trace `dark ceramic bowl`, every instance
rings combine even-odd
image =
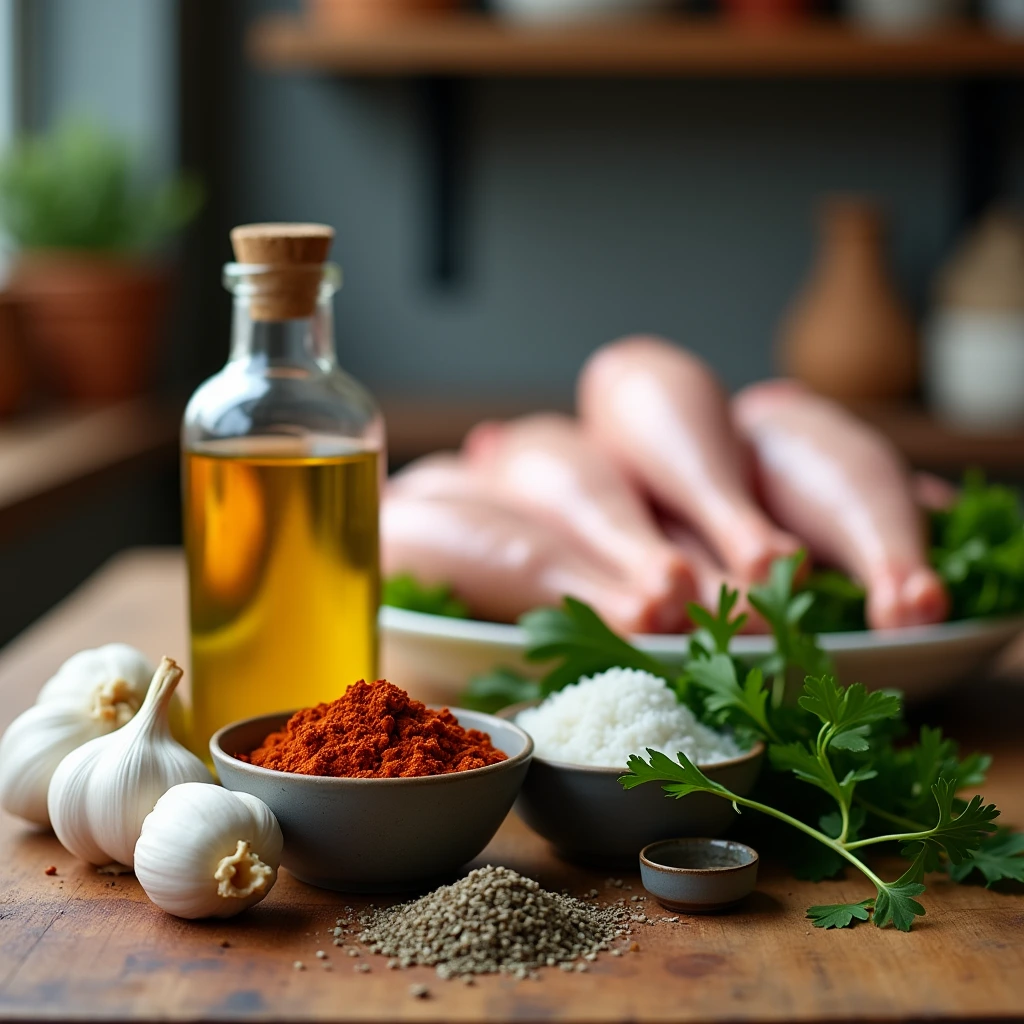
[[[680,799],[668,797],[659,784],[651,783],[626,791],[617,780],[626,769],[583,766],[549,760],[535,754],[515,806],[516,813],[535,831],[554,845],[557,853],[565,859],[614,866],[635,866],[640,851],[651,842],[678,837],[719,836],[736,820],[736,813],[729,801],[706,793],[694,793]],[[748,795],[757,780],[765,746],[759,742],[749,751],[733,760],[699,766],[706,776],[742,797]],[[501,717],[510,721],[529,704],[522,704],[502,710]]]
[[[665,840],[645,847],[640,854],[640,870],[644,888],[666,909],[683,913],[712,913],[724,910],[748,896],[755,889],[759,858],[756,851],[744,844],[722,839],[686,838]]]
[[[263,800],[276,815],[286,839],[282,864],[302,881],[324,888],[355,892],[384,892],[422,889],[450,877],[485,848],[509,812],[527,774],[533,750],[532,740],[515,724],[478,712],[450,709],[463,727],[487,732],[496,746],[508,755],[507,761],[477,769],[437,776],[393,779],[330,778],[287,773],[250,765],[232,756],[254,750],[268,734],[281,728],[291,715],[281,714],[250,719],[226,727],[214,735],[209,745],[221,781],[227,789],[248,793]]]

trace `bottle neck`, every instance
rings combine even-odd
[[[253,319],[249,299],[244,296],[235,296],[231,349],[229,364],[244,364],[251,369],[309,374],[326,374],[336,368],[332,303],[329,297],[321,298],[312,317],[284,320]]]

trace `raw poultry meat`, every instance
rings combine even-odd
[[[714,613],[718,610],[721,588],[723,584],[740,595],[732,615],[745,613],[748,617],[741,632],[745,634],[764,634],[770,631],[767,623],[750,604],[747,598],[747,585],[728,572],[695,534],[682,524],[674,521],[666,521],[662,524],[668,538],[684,552],[692,569],[697,590],[696,603]]]
[[[633,588],[555,530],[511,509],[473,498],[430,498],[408,497],[395,493],[384,500],[381,517],[382,568],[385,574],[410,573],[424,584],[447,583],[477,618],[510,622],[524,612],[540,606],[559,606],[566,594],[590,604],[613,628],[625,632],[648,632],[657,627],[657,603]]]
[[[450,452],[438,452],[421,457],[390,477],[387,484],[386,494],[420,498],[471,498],[486,499],[488,495],[488,486],[458,454]]]
[[[867,619],[872,628],[882,629],[940,622],[947,616],[948,599],[940,580],[928,564],[923,517],[914,499],[910,476],[898,454],[885,438],[835,404],[789,381],[773,381],[748,387],[732,401],[735,421],[755,452],[760,486],[767,509],[784,526],[805,539],[813,553],[859,579],[868,590]]]
[[[685,604],[696,596],[692,574],[684,551],[667,540],[638,491],[615,463],[574,420],[558,414],[539,414],[506,423],[483,422],[470,432],[463,447],[468,463],[487,482],[489,493],[567,533],[595,556],[635,582],[635,587],[658,603],[658,631],[672,632],[686,625]]]
[[[773,525],[752,496],[743,450],[730,418],[727,397],[708,367],[698,358],[662,339],[639,336],[616,341],[598,350],[586,363],[578,384],[578,409],[587,429],[658,502],[691,525],[707,540],[725,565],[743,581],[763,580],[775,559],[798,551],[802,543]]]

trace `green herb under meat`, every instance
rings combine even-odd
[[[454,597],[450,586],[443,584],[432,586],[421,584],[411,574],[400,574],[385,580],[382,587],[381,604],[402,609],[447,617],[465,619],[470,617],[469,609],[465,604]]]

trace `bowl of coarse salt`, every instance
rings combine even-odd
[[[702,725],[661,678],[644,671],[616,668],[575,683],[539,702],[514,706],[500,713],[528,733],[534,741],[534,757],[515,805],[516,812],[535,831],[554,845],[557,854],[567,859],[611,865],[635,866],[640,851],[651,843],[674,837],[719,837],[737,817],[730,802],[706,793],[694,793],[680,799],[669,799],[657,784],[625,791],[619,782],[631,753],[645,755],[648,748],[662,751],[673,758],[681,751],[709,777],[742,797],[750,793],[756,781],[765,749],[763,742],[745,750],[732,735]]]

